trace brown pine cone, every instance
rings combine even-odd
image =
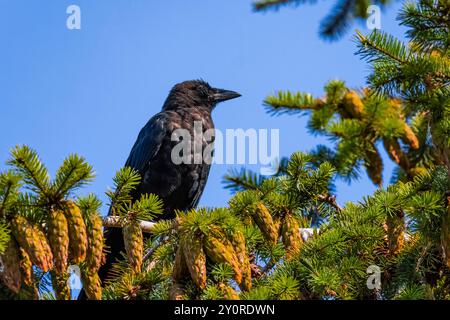
[[[266,239],[268,241],[274,244],[278,242],[279,235],[278,234],[278,230],[275,225],[272,216],[267,208],[264,204],[260,202],[256,206],[255,212],[251,213],[252,217]]]
[[[20,267],[22,274],[24,284],[28,286],[33,286],[34,284],[34,276],[33,265],[29,256],[23,248],[19,248],[20,252],[21,259],[20,262]]]
[[[374,145],[372,145],[372,148],[366,150],[365,166],[368,174],[373,183],[377,185],[381,185],[382,183],[382,178],[383,164],[382,159],[379,153]]]
[[[52,209],[49,215],[48,224],[48,229],[47,231],[49,243],[52,250],[53,255],[55,262],[55,268],[58,274],[63,274],[67,271],[69,250],[69,236],[68,225],[67,220],[63,211],[56,209]]]
[[[399,252],[403,248],[404,244],[405,229],[406,229],[404,218],[404,214],[401,210],[394,216],[388,216],[386,220],[387,230],[388,245],[390,253],[395,254]]]
[[[33,264],[46,272],[53,268],[53,255],[50,246],[44,233],[38,225],[30,223],[24,216],[17,215],[11,220],[12,231],[16,240],[29,256]]]
[[[251,289],[252,285],[251,268],[249,259],[246,250],[246,246],[244,234],[240,231],[236,231],[233,235],[232,244],[235,250],[242,274],[242,281],[240,286],[243,291],[248,291]]]
[[[21,287],[22,281],[22,277],[19,266],[20,262],[20,252],[16,241],[11,237],[4,253],[0,255],[0,279],[3,284],[15,293],[18,293]]]
[[[402,137],[402,141],[406,144],[407,144],[413,149],[419,149],[419,141],[416,135],[410,126],[405,122],[404,127],[404,132]]]
[[[362,118],[362,115],[364,111],[364,105],[361,99],[357,93],[356,91],[350,90],[345,95],[343,99],[342,104],[345,110],[352,118],[356,118],[358,119]]]
[[[289,213],[285,214],[285,220],[282,229],[282,233],[283,243],[285,247],[286,251],[286,257],[288,260],[294,257],[299,251],[303,242],[300,232],[300,226],[296,218]]]
[[[218,286],[221,292],[222,292],[224,296],[223,295],[224,300],[239,300],[240,298],[236,291],[231,287],[230,286],[223,283],[220,283]]]
[[[87,251],[86,262],[86,266],[89,270],[94,271],[98,271],[102,264],[103,256],[103,248],[104,244],[103,231],[103,223],[101,218],[99,214],[95,213],[96,214],[92,214],[90,219],[91,221],[90,225],[88,229],[88,237],[89,243]]]
[[[184,254],[184,250],[183,246],[179,243],[175,256],[174,265],[173,263],[172,281],[175,283],[181,283],[185,281],[188,276],[189,278],[189,271],[186,262]]]
[[[70,259],[74,264],[78,264],[85,261],[87,251],[87,247],[88,243],[86,226],[83,218],[79,208],[73,201],[69,200],[63,202],[64,212],[66,216],[68,224],[69,238]]]
[[[214,263],[225,263],[231,266],[235,274],[235,279],[238,284],[241,284],[242,280],[242,274],[237,256],[233,247],[230,243],[226,241],[222,241],[214,237],[210,236],[205,238],[204,243],[204,248],[207,255]]]
[[[203,245],[201,239],[197,238],[191,238],[187,239],[183,239],[179,244],[183,246],[183,250],[186,263],[187,266],[192,279],[198,288],[202,289],[206,288],[207,275],[206,274],[206,256],[203,249]]]
[[[141,271],[143,259],[143,235],[138,221],[133,220],[128,223],[123,229],[123,237],[126,251],[129,264],[131,269],[136,273],[142,272]]]
[[[97,272],[91,271],[87,269],[86,269],[81,272],[81,280],[83,284],[83,287],[89,300],[101,300],[102,298],[102,289],[100,277],[99,277]]]
[[[64,272],[60,275],[56,270],[51,272],[52,284],[57,300],[71,300],[71,290],[69,285],[68,282],[70,274],[68,272]]]

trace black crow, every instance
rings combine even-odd
[[[195,160],[194,156],[203,156],[203,152],[207,146],[213,142],[214,138],[207,135],[202,136],[207,130],[214,129],[214,124],[211,117],[211,113],[217,103],[239,97],[238,93],[226,90],[213,88],[206,82],[199,80],[183,82],[174,86],[163,106],[162,111],[151,118],[140,132],[125,165],[138,170],[143,180],[133,195],[133,199],[138,199],[142,194],[149,193],[157,194],[165,203],[165,214],[159,218],[169,219],[174,217],[174,210],[187,210],[196,206],[205,187],[211,163]],[[191,154],[173,153],[174,148],[180,141],[172,137],[173,132],[178,129],[183,129],[191,136]],[[174,156],[184,155],[186,163],[176,164],[172,158]],[[195,121],[198,129],[200,126],[202,131],[195,134],[194,129]],[[195,155],[194,138],[196,138],[199,146]]]
[[[144,193],[153,193],[157,195],[163,200],[165,208],[164,213],[157,219],[170,219],[175,217],[174,210],[186,211],[196,206],[205,187],[211,163],[207,161],[194,161],[193,154],[180,154],[191,161],[187,163],[175,164],[172,158],[172,149],[181,142],[172,138],[172,133],[177,129],[184,129],[192,136],[192,144],[194,144],[194,125],[201,126],[201,134],[210,129],[214,129],[214,124],[211,117],[211,112],[218,103],[239,97],[237,92],[214,88],[204,81],[200,80],[193,80],[180,83],[174,86],[170,92],[160,112],[151,118],[141,130],[128,158],[125,165],[136,169],[142,176],[141,182],[133,194],[133,199],[139,199]],[[110,228],[105,235],[107,245],[110,251],[107,256],[106,262],[99,271],[100,278],[104,280],[113,263],[120,257],[120,252],[124,251],[124,247],[121,229]],[[212,143],[213,137],[204,135],[204,137],[200,136],[200,155]],[[192,153],[196,150],[193,146]]]

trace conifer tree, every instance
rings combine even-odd
[[[368,77],[368,87],[358,90],[347,88],[343,81],[330,81],[325,87],[325,96],[321,98],[313,98],[310,94],[304,93],[281,92],[266,98],[265,102],[271,114],[293,113],[310,114],[308,126],[312,133],[326,136],[336,143],[334,150],[320,145],[313,153],[319,162],[325,160],[330,161],[338,170],[341,175],[348,178],[356,177],[360,166],[364,165],[370,178],[377,185],[381,184],[382,161],[376,145],[383,145],[391,159],[398,165],[397,179],[410,179],[416,174],[437,165],[449,166],[448,146],[449,70],[448,35],[450,27],[448,23],[450,8],[448,1],[425,0],[416,5],[407,2],[399,16],[400,23],[410,28],[407,33],[410,40],[409,44],[404,44],[388,34],[376,30],[367,36],[357,33],[358,55],[369,62],[373,70],[372,74]]]
[[[37,153],[26,145],[13,148],[8,163],[11,169],[0,174],[0,299],[71,299],[68,283],[68,266],[75,264],[80,267],[83,286],[89,299],[210,299],[219,300],[248,299],[450,299],[450,244],[449,105],[449,3],[442,0],[420,0],[418,4],[406,4],[398,20],[408,28],[409,43],[405,45],[388,34],[376,31],[367,36],[357,33],[358,54],[372,66],[367,87],[360,90],[346,87],[344,81],[332,81],[325,85],[325,95],[319,98],[303,93],[282,92],[267,98],[264,103],[272,114],[308,114],[310,132],[327,136],[334,144],[330,147],[321,146],[309,153],[296,153],[281,161],[279,173],[270,177],[263,177],[249,171],[233,172],[226,177],[227,186],[235,193],[224,208],[199,208],[177,213],[175,219],[153,222],[164,206],[156,195],[145,195],[133,203],[131,194],[141,180],[139,174],[130,168],[121,168],[113,179],[115,189],[107,191],[111,216],[100,218],[101,203],[95,195],[79,196],[75,192],[93,179],[92,167],[81,156],[73,155],[67,157],[52,179]],[[363,166],[379,190],[358,202],[338,206],[333,183],[337,177],[353,180]],[[97,273],[109,248],[104,248],[102,226],[122,228],[125,245],[124,258],[114,263],[110,277],[102,284]],[[381,187],[383,159],[378,155],[382,146],[397,165],[397,172],[388,188]],[[377,280],[368,284],[370,274]]]

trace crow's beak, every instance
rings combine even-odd
[[[213,98],[215,102],[221,102],[232,99],[237,98],[241,96],[239,93],[232,91],[220,89],[214,89],[215,93],[213,94]]]

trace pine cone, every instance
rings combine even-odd
[[[143,255],[143,235],[138,221],[130,221],[123,229],[123,237],[128,260],[131,269],[136,273],[142,272],[141,271]]]
[[[51,210],[48,221],[48,238],[55,262],[55,268],[58,274],[63,274],[67,271],[69,250],[69,238],[68,223],[63,211],[56,209],[55,210]]]
[[[103,235],[103,223],[101,217],[96,213],[91,216],[91,221],[90,226],[88,229],[88,233],[89,245],[87,251],[86,262],[86,266],[89,270],[94,271],[98,271],[102,264],[103,256],[103,248],[104,244]]]
[[[375,146],[373,145],[372,144],[372,148],[367,149],[366,152],[365,166],[367,170],[369,176],[373,183],[377,185],[382,185],[382,174],[383,166],[382,159]]]
[[[20,252],[21,259],[20,260],[20,267],[22,274],[24,284],[28,286],[33,286],[34,284],[34,274],[32,261],[27,253],[23,248],[19,248]]]
[[[251,268],[249,259],[246,250],[246,245],[245,238],[243,232],[238,231],[233,234],[232,243],[233,247],[234,247],[241,271],[242,275],[242,281],[240,286],[243,291],[248,291],[251,289],[252,285]]]
[[[256,206],[256,210],[251,214],[255,222],[256,223],[266,239],[268,241],[275,244],[277,243],[279,237],[278,230],[274,224],[272,216],[267,208],[264,204],[260,202]]]
[[[409,125],[405,122],[404,127],[404,132],[402,137],[402,141],[406,144],[407,144],[413,149],[419,149],[419,141],[416,135]]]
[[[409,170],[410,164],[409,165],[409,160],[406,155],[402,150],[400,145],[396,139],[392,139],[388,140],[384,139],[383,142],[385,148],[388,154],[392,161],[393,161],[399,165],[405,170]]]
[[[399,252],[403,248],[404,244],[405,227],[404,216],[403,212],[399,211],[396,216],[388,216],[386,220],[387,230],[388,241],[388,245],[390,253],[395,254]]]
[[[180,283],[184,281],[189,275],[189,270],[187,266],[186,261],[184,254],[184,247],[180,244],[177,249],[174,262],[172,275],[172,279],[173,283]]]
[[[87,269],[86,269],[81,272],[81,280],[87,297],[91,300],[101,300],[102,298],[102,289],[100,277],[99,277],[97,272],[91,271]]]
[[[55,271],[51,272],[52,283],[53,289],[58,300],[71,300],[71,290],[68,282],[70,274],[66,271],[60,274],[55,270]]]
[[[346,93],[343,99],[342,103],[345,110],[346,111],[351,115],[351,117],[359,119],[362,118],[362,115],[364,111],[364,105],[361,99],[357,93],[356,91],[350,90],[350,91]]]
[[[184,250],[183,250],[186,263],[191,277],[198,288],[202,289],[206,288],[206,282],[207,278],[206,273],[206,257],[204,252],[202,243],[201,239],[197,238],[191,238],[187,239],[183,239],[180,243]]]
[[[285,221],[282,228],[282,233],[283,243],[285,247],[286,251],[286,256],[288,260],[294,257],[299,251],[303,242],[300,232],[300,226],[297,219],[288,212],[285,216]]]
[[[224,297],[222,297],[226,300],[238,300],[240,299],[239,296],[233,288],[228,285],[224,284],[225,283],[220,283],[218,286],[220,290],[223,293]]]
[[[73,201],[69,200],[63,202],[64,208],[64,212],[66,216],[68,224],[69,238],[70,259],[74,264],[78,264],[85,261],[88,241],[87,236],[86,226],[79,208]]]
[[[18,268],[20,261],[20,253],[16,241],[11,237],[4,253],[0,255],[0,280],[12,291],[17,294],[21,288],[22,280],[22,276],[19,268]]]
[[[223,242],[216,238],[211,236],[205,238],[204,243],[204,248],[207,255],[214,263],[225,263],[229,264],[232,268],[235,274],[235,279],[238,284],[242,284],[242,274],[237,256],[233,247],[227,240]]]
[[[17,215],[11,220],[12,231],[18,243],[26,252],[29,256],[33,264],[46,272],[53,268],[53,255],[44,233],[38,225],[30,223],[24,216]]]

